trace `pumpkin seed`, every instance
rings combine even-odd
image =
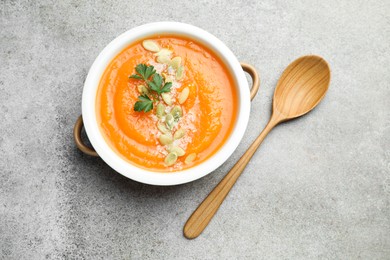
[[[157,117],[162,118],[163,115],[164,117],[165,111],[165,106],[162,104],[160,103],[157,105],[156,112]]]
[[[140,94],[149,94],[149,92],[146,86],[144,85],[138,85],[138,87],[137,87]]]
[[[189,164],[193,162],[194,161],[196,157],[196,153],[192,153],[190,154],[186,157],[184,162],[186,163],[184,164]]]
[[[166,157],[164,161],[167,166],[171,166],[172,165],[177,161],[177,157],[178,157],[176,153],[172,152],[170,153],[169,153]]]
[[[176,70],[178,69],[181,64],[181,59],[182,61],[181,57],[174,57],[171,61],[171,66]]]
[[[163,93],[161,94],[162,98],[167,105],[172,105],[172,98],[170,94],[168,93]]]
[[[172,112],[170,112],[176,121],[178,121],[182,116],[183,115],[182,110],[180,106],[176,106],[170,111]]]
[[[165,64],[170,65],[171,61],[169,57],[167,56],[158,56],[157,58],[157,62]]]
[[[184,137],[185,133],[185,130],[181,128],[180,129],[176,131],[174,135],[174,139],[177,140],[183,137]]]
[[[159,140],[162,145],[168,145],[172,143],[173,141],[172,136],[171,136],[167,134],[162,134],[161,136],[160,134]]]
[[[187,87],[183,89],[178,98],[179,103],[182,104],[186,101],[189,95],[189,88]]]
[[[165,120],[165,122],[169,130],[173,130],[172,129],[174,125],[174,118],[171,114],[167,114]]]
[[[147,50],[154,52],[158,52],[160,51],[160,47],[159,46],[155,41],[151,40],[144,40],[142,43],[143,47]]]
[[[184,68],[183,66],[179,66],[176,72],[176,78],[177,80],[181,80],[183,78],[184,74]]]
[[[169,152],[174,153],[176,153],[178,157],[185,155],[185,152],[181,147],[177,146],[173,146],[169,148]]]
[[[166,126],[166,125],[160,122],[158,122],[157,127],[161,133],[165,134],[169,134],[170,132],[170,131]]]
[[[171,76],[167,76],[169,77],[165,78],[165,83],[172,82],[173,82],[173,78]]]
[[[169,57],[172,53],[172,51],[168,49],[164,48],[161,49],[161,50],[154,54],[154,55],[159,56],[164,56]]]

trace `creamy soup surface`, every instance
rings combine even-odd
[[[163,172],[170,172],[185,169],[198,164],[207,159],[217,151],[229,137],[236,119],[237,103],[237,94],[233,80],[226,67],[216,55],[204,46],[189,39],[176,36],[155,36],[135,43],[127,47],[113,59],[104,72],[99,85],[96,99],[97,117],[101,132],[109,145],[123,158],[129,162],[145,169]]]

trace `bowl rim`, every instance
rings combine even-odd
[[[239,62],[233,53],[223,42],[213,35],[204,30],[192,25],[178,22],[156,22],[142,25],[129,30],[123,33],[110,42],[100,53],[93,63],[89,71],[84,84],[82,99],[82,112],[85,130],[88,137],[92,145],[104,162],[117,172],[128,178],[142,183],[154,185],[165,186],[175,185],[187,183],[201,178],[214,171],[226,161],[236,149],[243,137],[248,124],[250,112],[250,102],[249,85]],[[104,138],[98,125],[96,115],[96,96],[98,88],[102,75],[110,62],[125,48],[135,41],[160,34],[171,34],[182,35],[201,43],[211,49],[222,61],[232,75],[237,88],[238,102],[238,110],[236,122],[228,138],[220,148],[211,156],[206,160],[197,165],[184,170],[172,172],[157,172],[144,169],[132,164],[124,159],[114,151],[111,148]]]

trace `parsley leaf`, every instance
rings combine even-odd
[[[144,64],[138,64],[135,69],[137,73],[138,74],[134,74],[130,76],[129,77],[129,78],[142,79],[146,81],[154,74],[156,73],[156,69],[155,71],[154,66],[148,66]]]
[[[148,66],[145,71],[145,75],[144,73],[145,77],[144,76],[145,80],[149,79],[150,77],[151,76],[156,73],[156,71],[153,66]]]
[[[145,79],[143,80],[148,80],[152,74],[156,73],[153,66],[148,66],[144,64],[140,64],[136,66],[136,71]]]
[[[148,82],[148,84],[151,90],[155,91],[156,92],[160,95],[161,94],[160,90],[162,83],[163,79],[162,78],[159,74],[155,74],[153,77],[153,81]]]
[[[141,111],[148,112],[153,109],[153,102],[148,96],[144,94],[144,95],[139,96],[137,101],[134,106],[134,110],[139,112]]]
[[[165,83],[163,87],[161,88],[163,81],[162,77],[158,74],[154,74],[153,79],[153,81],[149,82],[148,83],[149,86],[151,90],[155,91],[158,95],[161,95],[163,93],[171,91],[172,83],[170,82]]]
[[[142,79],[142,77],[136,74],[132,74],[134,75],[129,76],[129,78],[140,79]]]
[[[169,82],[165,83],[162,89],[161,88],[161,93],[170,92],[172,86],[172,82]]]

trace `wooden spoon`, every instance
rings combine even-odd
[[[287,67],[279,80],[274,93],[273,102],[273,110],[272,115],[267,125],[258,137],[231,170],[213,190],[199,206],[190,217],[184,227],[184,236],[189,239],[196,238],[206,227],[218,209],[236,181],[266,136],[275,126],[281,122],[296,118],[305,114],[312,110],[321,101],[328,89],[330,78],[330,69],[326,61],[321,57],[309,55],[301,57],[296,60]]]

